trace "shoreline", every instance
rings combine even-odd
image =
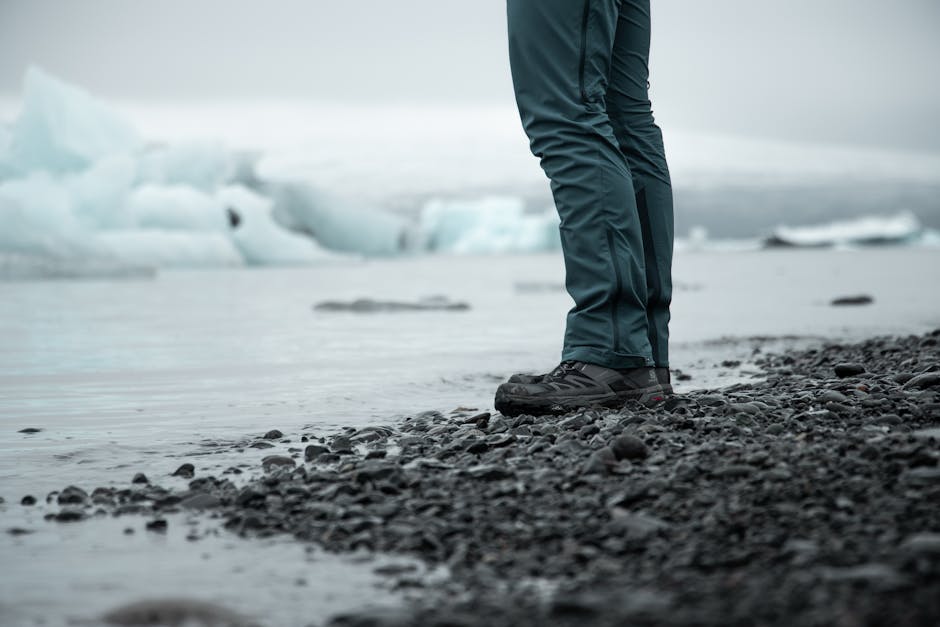
[[[264,474],[238,487],[224,477],[194,476],[185,490],[163,488],[140,477],[129,488],[65,489],[46,498],[60,509],[46,518],[70,523],[96,514],[146,516],[151,532],[164,532],[168,514],[200,512],[222,520],[229,531],[249,536],[289,535],[340,554],[379,553],[418,559],[430,569],[446,569],[450,577],[422,580],[410,568],[382,573],[410,599],[404,607],[367,609],[332,617],[327,625],[598,625],[875,624],[922,625],[940,619],[940,330],[923,336],[887,337],[757,357],[765,376],[760,381],[685,393],[653,408],[631,405],[617,411],[586,410],[561,417],[507,417],[473,410],[414,415],[395,427],[350,428],[329,437],[271,432],[255,441],[277,453],[264,458]]]

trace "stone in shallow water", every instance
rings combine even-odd
[[[860,306],[869,305],[874,303],[874,298],[871,296],[862,294],[860,295],[845,296],[836,298],[831,301],[831,306]]]
[[[466,311],[471,308],[467,303],[459,302],[453,302],[444,297],[430,297],[413,302],[393,301],[382,301],[365,298],[348,302],[332,301],[326,301],[318,304],[313,308],[318,311],[362,313],[379,313],[425,311]]]
[[[184,478],[192,478],[194,475],[194,465],[190,463],[183,463],[173,474],[173,476],[178,476]]]
[[[187,509],[209,509],[217,507],[222,503],[219,498],[213,495],[202,493],[197,493],[183,499],[180,503],[181,506]]]
[[[271,455],[262,459],[262,467],[266,470],[271,470],[285,468],[291,468],[296,466],[296,462],[290,457],[279,455]]]
[[[81,504],[88,500],[88,494],[81,488],[74,486],[69,486],[60,493],[57,498],[57,502],[60,504]]]
[[[159,599],[141,601],[122,606],[106,613],[102,618],[104,624],[126,627],[139,627],[157,625],[179,627],[185,626],[200,627],[259,627],[259,623],[219,605],[202,601],[187,599]]]

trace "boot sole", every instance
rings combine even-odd
[[[574,410],[595,407],[621,409],[627,401],[636,401],[642,404],[655,403],[664,400],[667,394],[662,385],[657,385],[630,391],[621,395],[601,394],[592,396],[580,395],[565,397],[526,396],[507,393],[498,388],[495,398],[494,408],[505,416],[515,416],[523,414],[538,415],[558,415],[568,413]]]

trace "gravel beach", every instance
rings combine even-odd
[[[628,406],[618,411],[583,411],[560,417],[506,417],[470,408],[413,415],[400,424],[353,429],[330,434],[265,432],[237,446],[270,449],[251,479],[203,476],[192,463],[181,465],[176,475],[191,479],[188,490],[162,488],[144,467],[127,488],[67,487],[46,497],[49,520],[69,523],[98,515],[145,516],[151,531],[161,533],[176,512],[199,512],[222,520],[231,533],[255,536],[287,534],[337,553],[378,552],[418,558],[439,574],[432,578],[405,567],[382,573],[410,599],[404,608],[370,608],[329,618],[330,626],[455,625],[937,625],[940,615],[940,330],[923,336],[886,337],[777,355],[756,355],[764,374],[754,382],[678,395],[655,407]]]

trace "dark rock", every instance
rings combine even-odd
[[[26,506],[31,506],[35,505],[37,501],[35,497],[31,495],[25,495],[21,500],[21,505]]]
[[[190,463],[185,463],[180,466],[177,469],[173,474],[173,476],[178,476],[184,478],[189,479],[193,478],[195,469],[194,465]]]
[[[847,296],[835,298],[831,302],[831,306],[859,306],[870,305],[874,303],[874,298],[868,295],[856,295],[852,296]]]
[[[69,486],[58,494],[57,501],[60,505],[71,504],[84,504],[88,499],[88,494],[83,490],[75,486]]]
[[[260,441],[259,442],[255,442],[250,445],[249,444],[249,448],[259,449],[263,449],[274,448],[274,445],[268,442]]]
[[[834,372],[838,378],[846,378],[860,375],[866,372],[866,370],[864,366],[858,363],[840,363],[834,367]]]
[[[820,403],[844,403],[848,402],[848,397],[838,391],[832,390],[827,390],[820,395],[818,399]]]
[[[75,507],[64,507],[59,512],[54,515],[54,519],[58,522],[76,522],[85,519],[87,516],[83,509]]]
[[[132,484],[150,484],[149,479],[142,473],[136,473],[132,479]]]
[[[285,468],[292,468],[296,466],[296,462],[290,457],[279,455],[271,455],[263,458],[262,462],[262,466],[265,471],[277,470]]]
[[[225,608],[208,602],[186,599],[158,599],[140,601],[119,607],[103,615],[101,620],[107,624],[128,627],[134,627],[148,625],[199,625],[223,627],[258,627],[258,623]]]
[[[583,469],[583,474],[607,474],[614,465],[618,462],[613,450],[609,447],[604,447],[592,453],[586,462]]]
[[[38,428],[28,427],[30,428],[24,428],[18,431],[18,433],[29,434],[33,434],[38,433],[42,431],[42,429]]]
[[[329,453],[329,449],[327,447],[319,445],[308,445],[305,449],[304,455],[306,461],[314,461],[326,454]]]
[[[714,476],[721,478],[740,479],[749,477],[754,473],[754,469],[752,466],[740,464],[732,464],[718,468],[714,472]]]
[[[628,434],[624,434],[617,437],[612,441],[610,446],[617,460],[629,460],[633,461],[646,459],[649,455],[649,450],[646,444],[640,438]]]
[[[940,372],[929,372],[915,376],[902,386],[906,390],[915,389],[926,389],[940,386]]]
[[[355,476],[357,482],[361,483],[385,481],[393,483],[402,483],[404,480],[404,474],[402,469],[398,465],[381,461],[371,461],[364,464],[356,471]]]
[[[484,464],[471,467],[467,469],[467,472],[472,478],[484,481],[497,481],[512,478],[514,477],[514,472],[507,468],[490,464]]]
[[[146,523],[145,527],[149,531],[155,532],[162,533],[166,531],[168,527],[168,522],[164,519],[155,519]]]
[[[203,493],[196,493],[185,498],[180,501],[180,506],[186,509],[202,510],[205,509],[215,509],[221,505],[221,500],[215,495]]]
[[[480,439],[473,439],[470,443],[465,449],[465,451],[471,454],[478,455],[482,454],[489,450],[490,450],[490,445],[487,441]]]
[[[275,429],[269,431],[262,437],[266,440],[278,440],[284,437],[282,431]]]
[[[330,443],[330,448],[332,452],[340,452],[352,450],[353,445],[350,437],[346,436],[335,436]]]
[[[620,534],[627,539],[636,540],[645,540],[651,536],[670,529],[670,524],[656,517],[644,514],[631,512],[615,507],[612,512],[611,526]]]

